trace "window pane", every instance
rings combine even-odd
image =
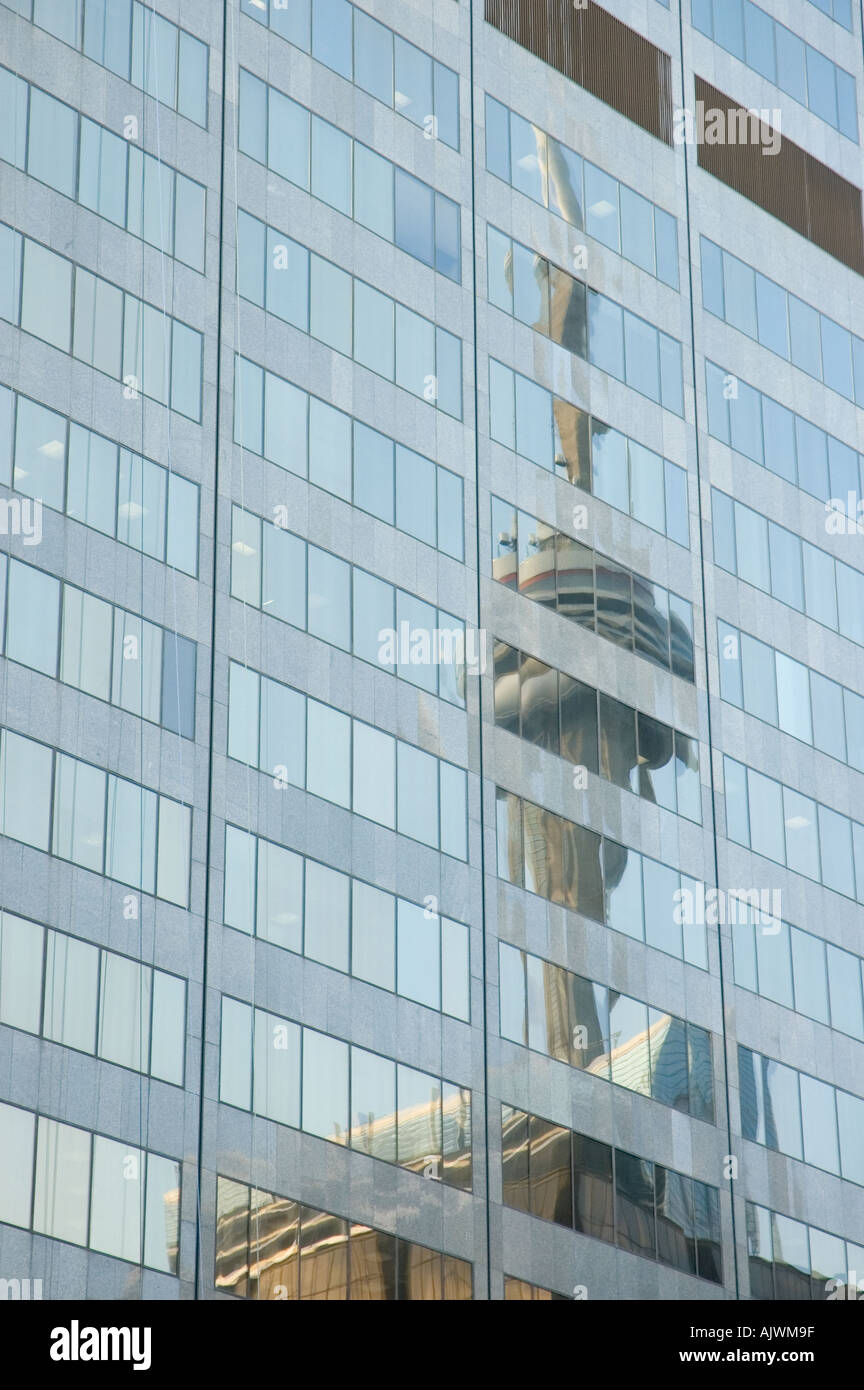
[[[105,951],[102,958],[98,1045],[99,1056],[138,1071],[147,1071],[149,1064],[151,970],[135,961]]]
[[[280,176],[302,188],[310,188],[310,113],[272,86],[266,89],[267,105],[266,163]],[[261,114],[255,113],[256,129],[262,132],[258,137],[260,153],[254,155],[264,163],[263,104]]]
[[[419,907],[400,898],[398,905],[398,929],[397,952],[398,971],[397,988],[399,993],[431,1008],[440,1009],[441,991],[440,964],[440,919],[434,915],[428,915]]]
[[[349,1124],[348,1101],[348,1047],[346,1043],[305,1027],[303,1034],[302,1128],[307,1132],[342,1143],[346,1141]]]
[[[352,167],[352,138],[330,124],[313,115],[312,129],[311,191],[313,195],[347,216],[351,216]]]
[[[221,1027],[219,1100],[224,1103],[248,1110],[251,1104],[252,1065],[252,1044],[251,1040],[252,1012],[250,1005],[223,996],[222,1003]]]
[[[681,956],[682,944],[681,927],[675,920],[675,894],[679,888],[679,877],[677,871],[653,860],[643,859],[643,870],[645,901],[645,939],[648,944],[677,957]]]
[[[426,185],[397,167],[395,172],[395,244],[428,265],[435,264],[432,190]]]
[[[28,173],[74,200],[76,192],[77,113],[70,107],[58,101],[32,85],[30,91],[29,139],[28,146]]]
[[[839,1129],[841,1171],[843,1178],[864,1186],[864,1100],[845,1091],[837,1089],[836,1095]]]
[[[396,109],[416,124],[422,126],[426,117],[433,114],[432,61],[428,55],[396,35],[395,40],[395,82],[394,103]]]
[[[827,947],[827,960],[832,1026],[854,1037],[864,1038],[864,1019],[862,1013],[861,973],[857,957],[830,944]]]
[[[799,1100],[798,1073],[791,1068],[765,1057],[756,1057],[756,1064],[762,1068],[765,1099],[765,1142],[767,1146],[801,1160],[802,1154],[801,1122]]]
[[[351,1147],[391,1163],[396,1161],[396,1127],[393,1121],[396,1110],[396,1066],[394,1061],[354,1046],[351,1050]]]
[[[147,1157],[147,1187],[145,1216],[144,1265],[172,1274],[177,1274],[180,1200],[180,1165],[172,1160],[150,1153]]]
[[[0,1023],[34,1033],[40,1033],[42,982],[42,959],[44,930],[40,925],[9,914],[0,913]],[[56,933],[49,933],[49,950]]]
[[[399,833],[433,846],[438,845],[438,762],[433,756],[401,741],[398,745],[397,770],[397,808]]]
[[[424,391],[429,385],[429,378],[435,379],[435,336],[433,324],[397,303],[396,308],[396,384],[418,396],[423,396]]]
[[[387,644],[394,632],[394,591],[393,586],[362,570],[356,568],[353,575],[353,651],[355,655],[371,663],[392,671],[394,667],[387,650]]]
[[[254,1018],[254,1081],[253,1110],[281,1123],[297,1128],[300,1122],[300,1076],[301,1028],[256,1008]]]
[[[812,733],[810,711],[810,693],[807,667],[778,651],[772,654],[776,665],[779,728],[806,742],[812,742]]]
[[[154,793],[127,781],[111,776],[108,783],[106,875],[150,893],[155,889],[155,855],[157,798]]]
[[[264,455],[275,463],[300,476],[307,474],[307,414],[308,400],[306,393],[270,373],[266,373],[264,387]]]
[[[350,806],[350,756],[351,722],[348,716],[310,699],[307,703],[307,768],[306,787],[309,792],[346,807]]]
[[[261,716],[260,767],[274,776],[293,785],[302,787],[304,782],[304,751],[305,701],[300,693],[271,680],[263,679],[261,691]]]
[[[308,549],[308,630],[314,635],[345,650],[350,650],[351,615],[350,606],[351,566],[330,553],[310,545]]]
[[[259,840],[258,846],[256,934],[286,949],[298,952],[302,951],[303,913],[303,858],[268,841]]]
[[[654,1163],[616,1149],[615,1164],[617,1203],[617,1243],[622,1249],[656,1258],[656,1237],[654,1203]]]
[[[393,35],[385,26],[377,22],[358,8],[354,9],[354,82],[389,107],[393,105]]]
[[[13,560],[9,562],[8,583],[8,613],[6,643],[6,655],[13,660],[49,675],[56,675],[58,650],[60,585],[58,580],[32,567]]]
[[[467,1022],[470,1018],[469,933],[467,926],[442,917],[441,922],[442,996],[441,1003],[442,1011]]]
[[[52,851],[57,855],[100,874],[103,868],[106,774],[102,770],[58,753],[55,766],[55,792]]]
[[[358,281],[355,286],[354,317],[354,356],[356,361],[392,381],[394,374],[394,304],[390,297]]]
[[[31,1197],[33,1177],[33,1157],[35,1117],[31,1112],[12,1106],[0,1105],[0,1168],[5,1176],[0,1189],[0,1219],[3,1223],[26,1228],[31,1225]]]
[[[136,1263],[140,1260],[143,1205],[143,1152],[95,1134],[93,1148],[90,1235],[90,1248]]]
[[[837,1127],[834,1096],[834,1088],[802,1073],[800,1077],[804,1149],[804,1161],[817,1167],[839,1174],[839,1160]]]
[[[111,605],[69,585],[65,585],[63,596],[63,620],[60,668],[60,679],[106,701],[110,698],[113,614]]]
[[[314,397],[309,397],[309,478],[311,482],[340,497],[349,498],[351,494],[351,421],[349,416]]]
[[[48,748],[6,730],[2,734],[2,755],[0,759],[0,830],[11,838],[47,851],[49,846],[52,751]]]
[[[619,227],[618,182],[599,168],[586,161],[584,167],[586,218],[585,228],[588,234],[617,252],[619,248]]]
[[[390,828],[394,828],[396,821],[395,794],[395,745],[392,737],[360,721],[355,721],[353,744],[353,796],[352,807],[354,812]]]
[[[352,894],[352,908],[351,973],[392,992],[395,988],[395,931],[394,914],[396,901],[393,896],[354,879]]]
[[[352,78],[352,7],[347,0],[315,0],[312,15],[312,54],[317,60],[349,80]]]
[[[185,907],[188,901],[189,883],[191,828],[191,813],[189,808],[171,799],[159,796],[158,821],[158,866],[156,892],[158,896]]]
[[[764,924],[757,923],[755,927],[755,937],[758,968],[759,993],[789,1008],[793,1007],[792,974],[788,925],[784,923],[774,923],[766,930]],[[772,929],[779,925],[779,933]]]
[[[186,987],[183,980],[160,970],[153,970],[152,1032],[150,1069],[151,1075],[180,1086],[183,1082],[186,1027],[185,1012]]]
[[[391,163],[355,140],[354,151],[354,219],[388,241],[394,241],[394,171]],[[355,12],[358,18],[362,13],[358,8]]]
[[[33,1223],[33,1230],[79,1245],[87,1244],[90,1169],[91,1135],[83,1130],[40,1117],[37,1123],[37,1139]]]
[[[790,934],[791,940],[796,1010],[827,1024],[829,1020],[828,992],[826,975],[825,944],[818,938],[793,927]]]
[[[311,255],[310,332],[312,336],[345,355],[350,355],[352,338],[351,292],[352,286],[350,275],[317,255]]]
[[[487,94],[486,99],[486,123],[485,130],[486,166],[488,170],[506,182],[510,183],[509,114],[508,109]]]

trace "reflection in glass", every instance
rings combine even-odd
[[[657,1248],[654,1197],[654,1163],[616,1149],[615,1156],[617,1244],[623,1249],[655,1258]]]

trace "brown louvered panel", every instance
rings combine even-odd
[[[859,274],[864,274],[864,232],[861,190],[783,135],[777,155],[766,155],[759,144],[727,143],[715,145],[700,143],[697,148],[698,165]],[[697,76],[695,80],[695,100],[704,102],[705,108],[739,111],[744,108]]]
[[[672,144],[671,58],[591,0],[587,8],[575,9],[571,0],[485,0],[485,20],[517,43],[667,144]]]

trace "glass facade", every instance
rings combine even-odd
[[[858,115],[864,92],[860,13],[848,0],[800,0],[795,18],[740,0],[545,4],[480,0],[226,0],[0,0],[0,1281],[41,1278],[46,1298],[335,1301],[826,1300],[864,1275],[864,657],[864,434],[864,269]],[[700,114],[682,135],[678,102],[707,89],[742,107]]]

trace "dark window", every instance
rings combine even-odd
[[[654,1163],[623,1151],[615,1150],[615,1165],[617,1205],[617,1244],[625,1250],[656,1258],[656,1230],[654,1200]]]
[[[573,1204],[571,1162],[571,1131],[533,1115],[530,1119],[530,1158],[529,1162],[531,1214],[573,1229]]]
[[[495,721],[498,726],[511,732],[518,736],[520,731],[520,721],[519,670],[520,654],[516,649],[502,642],[496,642],[494,650],[494,689]]]
[[[586,1136],[573,1133],[573,1158],[575,1230],[610,1243],[614,1241],[612,1163],[612,1151],[610,1146]]]
[[[502,1109],[502,1184],[504,1204],[522,1211],[530,1211],[528,1175],[528,1115],[504,1105]]]

